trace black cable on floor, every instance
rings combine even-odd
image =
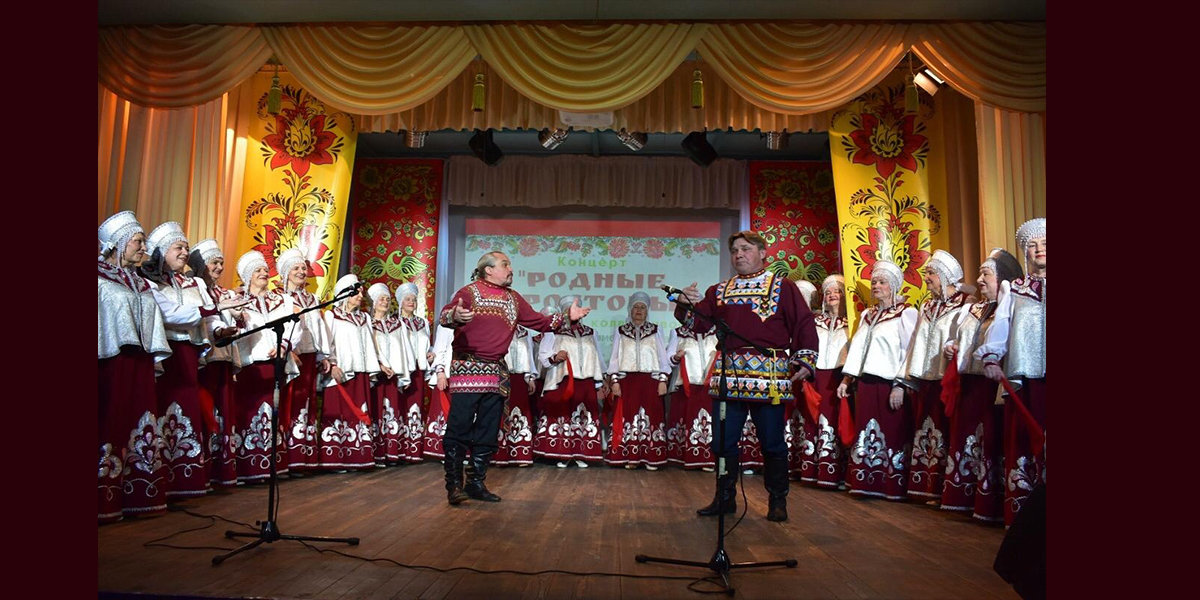
[[[643,575],[614,572],[573,571],[557,569],[551,569],[536,571],[525,571],[509,569],[486,570],[469,567],[458,567],[442,568],[425,565],[403,563],[389,558],[371,558],[328,548],[320,548],[302,540],[291,540],[298,542],[307,548],[322,553],[329,553],[366,562],[379,562],[388,563],[404,568],[425,570],[441,573],[448,573],[462,571],[486,575],[503,574],[535,576],[549,574],[571,575],[584,577],[593,576],[676,581],[689,581],[686,589],[698,593],[705,594],[728,593],[721,579],[713,576],[698,578],[690,576]],[[184,509],[182,512],[190,516],[208,520],[209,524],[199,527],[184,529],[144,543],[143,547],[162,547],[186,550],[213,550],[230,551],[236,548],[208,546],[182,546],[160,543],[179,535],[211,528],[219,520],[244,527],[254,532],[255,527],[249,524],[229,519],[220,515],[208,515],[194,512]],[[716,585],[721,589],[705,590],[696,587],[703,584]]]
[[[643,579],[685,581],[689,581],[687,588],[698,593],[726,593],[725,589],[710,591],[695,589],[694,586],[701,583],[713,583],[723,586],[722,582],[711,577],[697,578],[690,576],[642,575],[615,572],[585,572],[551,569],[536,571],[524,571],[508,569],[487,570],[470,567],[459,567],[441,568],[424,565],[411,565],[388,558],[370,558],[349,553],[334,549],[317,547],[303,540],[296,540],[301,544],[308,548],[321,553],[330,553],[349,558],[370,562],[379,562],[390,563],[403,568],[426,570],[441,573],[450,573],[456,571],[465,571],[478,574],[490,575],[497,574],[526,575],[536,576],[547,574],[559,574],[580,576],[584,577],[593,576],[618,577],[632,579]]]
[[[180,530],[163,537],[148,541],[143,544],[144,547],[163,547],[176,549],[193,550],[233,550],[234,548],[207,546],[180,546],[169,544],[159,543],[182,534],[191,532],[204,530],[210,528],[216,524],[218,519],[230,523],[253,529],[255,528],[248,524],[228,519],[219,515],[206,515],[192,512],[185,509],[181,511],[191,516],[208,519],[209,523],[203,526],[189,529]]]

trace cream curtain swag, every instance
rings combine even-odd
[[[910,48],[960,92],[982,103],[1013,111],[1042,112],[1045,106],[1045,23],[860,24],[775,22],[767,23],[655,23],[583,25],[504,24],[449,26],[346,25],[113,27],[99,30],[100,82],[126,100],[150,107],[186,107],[212,100],[244,80],[273,54],[313,93],[335,107],[360,115],[381,115],[418,108],[457,80],[478,54],[490,71],[523,97],[551,109],[586,112],[616,110],[643,99],[670,78],[691,51],[697,51],[725,83],[748,102],[765,110],[790,115],[820,112],[838,107],[881,81]]]

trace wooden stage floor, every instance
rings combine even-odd
[[[248,525],[266,517],[267,486],[245,486],[174,504],[168,514],[98,527],[98,589],[102,598],[162,597],[367,599],[386,598],[459,599],[488,598],[700,598],[688,583],[716,575],[708,568],[634,561],[638,554],[708,563],[716,548],[716,518],[698,518],[693,512],[712,498],[714,474],[668,467],[653,473],[596,466],[586,469],[539,464],[526,468],[490,468],[488,487],[504,498],[499,504],[470,501],[454,508],[446,505],[441,464],[427,463],[363,472],[281,479],[277,523],[282,534],[361,538],[360,544],[316,543],[312,546],[380,560],[369,562],[283,540],[253,548],[214,567],[211,558],[244,542],[224,538],[224,531],[245,529],[224,521],[187,514],[216,515]],[[809,598],[1018,598],[991,567],[1005,529],[927,505],[859,498],[792,482],[787,523],[766,521],[766,495],[760,474],[743,477],[749,512],[724,542],[733,563],[796,559],[799,566],[735,569],[730,576],[738,598]],[[532,572],[550,570],[623,575],[476,573],[464,568]],[[726,528],[732,526],[744,505],[739,494],[739,513],[726,517]],[[155,539],[198,528],[151,545]],[[208,548],[173,549],[154,544]],[[699,590],[720,589],[701,581]]]

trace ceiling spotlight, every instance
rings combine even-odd
[[[786,132],[772,131],[765,132],[766,146],[769,150],[777,151],[786,148],[788,144],[788,135]]]
[[[932,96],[945,84],[944,80],[939,77],[930,69],[926,67],[920,70],[914,77],[913,82]]]
[[[646,133],[640,132],[629,132],[622,127],[616,134],[619,141],[633,151],[638,151],[642,149],[647,142],[648,137]]]
[[[405,136],[405,143],[408,148],[421,148],[424,146],[428,131],[408,130]]]
[[[569,131],[559,128],[557,128],[552,131],[549,129],[543,129],[538,135],[539,143],[545,148],[549,150],[553,150],[559,146],[569,135]]]

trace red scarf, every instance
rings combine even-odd
[[[369,425],[370,423],[370,418],[358,408],[340,383],[334,382],[334,386],[339,393],[341,398],[354,415],[363,423]]]

